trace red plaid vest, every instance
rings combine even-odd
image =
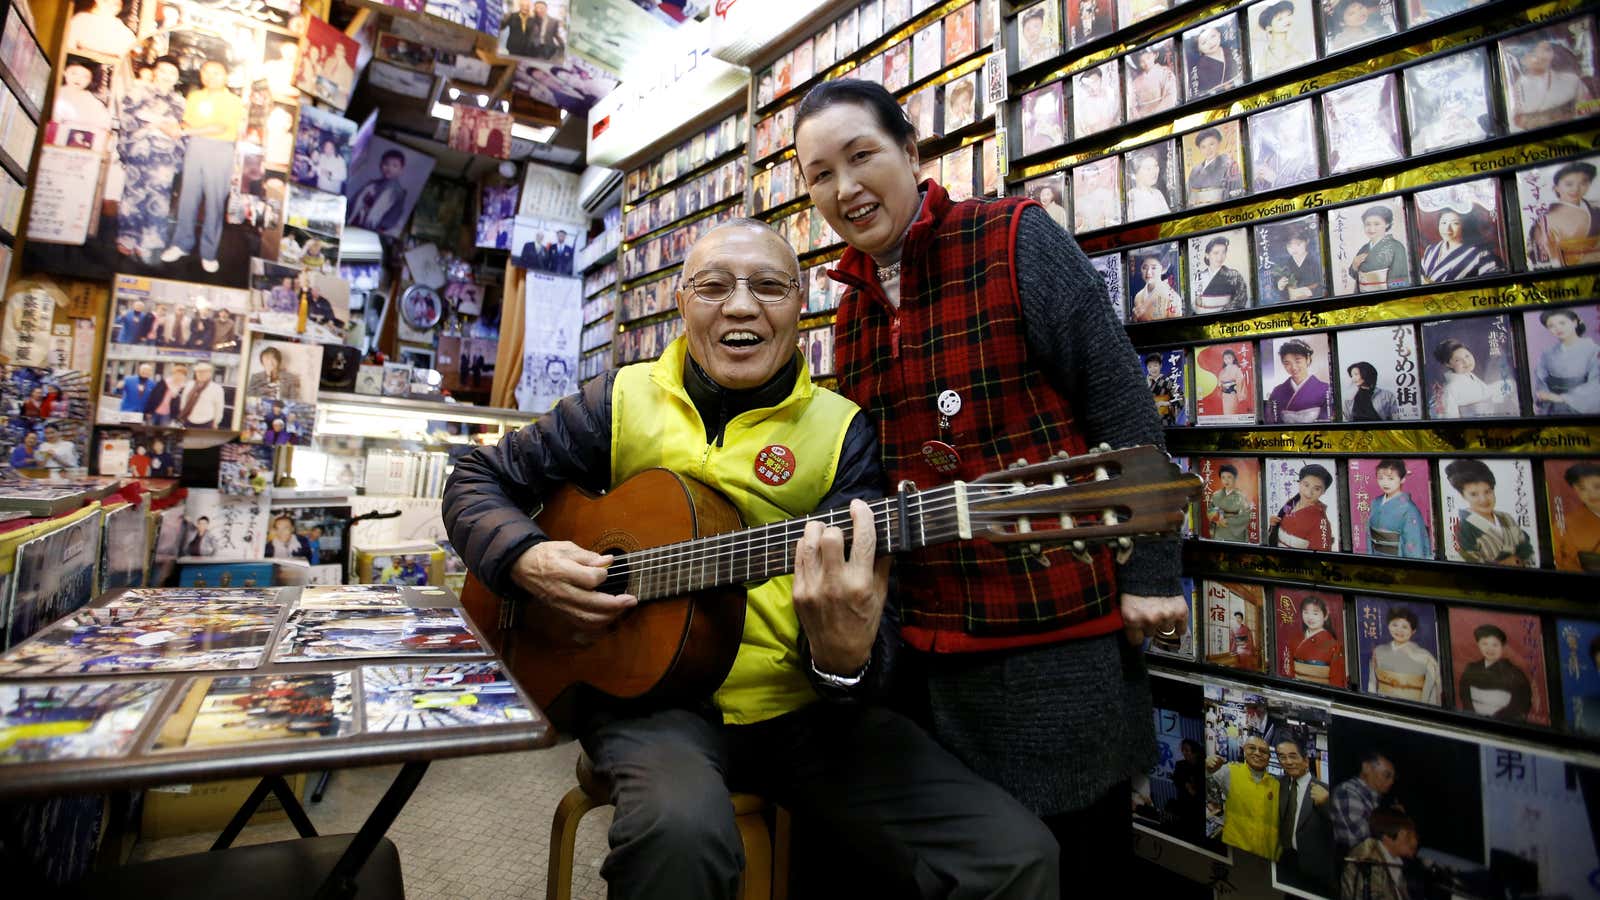
[[[1022,209],[1033,201],[1013,199],[951,203],[945,191],[931,179],[922,185],[927,197],[906,238],[900,271],[902,307],[897,313],[885,299],[870,256],[848,248],[831,276],[848,286],[835,319],[835,358],[841,392],[871,414],[878,425],[884,467],[891,484],[910,479],[922,489],[999,470],[1021,458],[1040,463],[1061,450],[1077,455],[1087,449],[1067,401],[1028,360],[1013,253]],[[1122,627],[1111,554],[1097,550],[1087,566],[1062,549],[1046,550],[1047,566],[1019,546],[977,541],[942,544],[902,555],[897,566],[904,638],[915,648],[936,652],[969,652],[1051,643],[1112,632]],[[959,471],[941,475],[926,462],[921,447],[929,439],[945,441],[960,453]],[[956,390],[963,404],[947,430],[940,431],[936,399],[943,390]]]

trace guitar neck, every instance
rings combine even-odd
[[[627,591],[643,602],[671,597],[715,587],[763,580],[794,572],[794,549],[809,522],[815,521],[842,529],[847,548],[854,537],[854,524],[847,506],[814,515],[619,555],[610,568],[613,576],[626,576]],[[907,491],[869,503],[873,514],[877,554],[884,555],[959,539],[964,529],[959,508],[964,485],[954,484],[924,491]]]

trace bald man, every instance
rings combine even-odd
[[[445,490],[444,522],[470,570],[497,595],[539,607],[550,629],[593,636],[634,606],[636,597],[597,592],[613,559],[544,535],[525,513],[563,483],[606,491],[647,468],[664,467],[717,488],[751,527],[848,505],[855,527],[847,561],[842,531],[811,522],[795,549],[797,575],[748,584],[744,635],[733,666],[718,691],[695,702],[592,711],[576,730],[598,773],[610,781],[616,811],[603,872],[611,897],[735,897],[744,859],[728,791],[760,792],[868,857],[886,896],[1058,897],[1058,848],[1042,824],[1005,793],[971,773],[907,718],[866,702],[883,685],[889,636],[879,631],[887,590],[888,561],[877,560],[871,510],[864,501],[882,494],[877,442],[869,419],[851,402],[814,384],[796,345],[801,307],[797,259],[788,244],[765,223],[740,218],[713,229],[690,248],[675,297],[687,329],[655,362],[633,364],[594,380],[536,422],[459,461]]]

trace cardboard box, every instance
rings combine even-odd
[[[141,840],[153,840],[202,832],[218,833],[224,828],[259,783],[259,779],[231,780],[168,786],[146,790],[141,825]],[[269,792],[248,824],[255,825],[284,821],[288,818],[276,797]],[[284,777],[296,798],[303,797],[306,775],[302,773]]]

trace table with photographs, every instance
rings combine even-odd
[[[303,839],[318,836],[282,777],[290,773],[401,763],[400,771],[359,832],[318,868],[296,867],[308,854],[283,843],[284,862],[272,871],[307,882],[322,880],[319,896],[333,896],[353,881],[374,852],[434,759],[537,749],[555,742],[555,733],[544,715],[518,688],[451,593],[442,589],[369,585],[250,589],[133,589],[71,613],[0,656],[0,802],[76,793],[131,790],[181,782],[257,776],[263,779],[212,848],[227,848],[269,792],[279,798]],[[91,875],[96,886],[118,884],[118,869]],[[228,872],[228,854],[215,856],[213,876]],[[260,848],[240,848],[257,856],[245,865],[260,868]]]

